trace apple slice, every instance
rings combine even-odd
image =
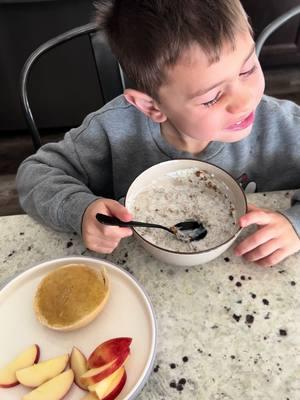
[[[80,377],[80,381],[83,385],[87,386],[92,385],[99,382],[107,377],[112,374],[124,364],[128,356],[129,356],[130,350],[128,347],[127,350],[123,352],[123,354],[116,358],[112,361],[98,368],[94,368],[89,370]]]
[[[93,392],[90,392],[86,394],[81,400],[99,400],[97,395]]]
[[[0,371],[0,387],[7,388],[17,385],[19,383],[16,375],[16,371],[22,368],[28,367],[32,365],[37,362],[38,362],[40,354],[40,349],[38,345],[34,344],[23,351],[14,359],[3,368]]]
[[[88,370],[87,365],[87,360],[85,356],[78,348],[74,346],[71,353],[70,362],[71,369],[73,370],[75,378],[74,379],[75,383],[83,390],[87,390],[87,386],[83,384],[80,380],[80,377]]]
[[[116,358],[126,350],[128,349],[132,341],[132,338],[126,337],[117,337],[119,338],[114,338],[106,341],[100,344],[91,354],[88,359],[88,368],[96,368],[101,366],[109,362],[110,362]]]
[[[16,371],[16,376],[18,381],[25,386],[31,387],[33,388],[39,386],[45,382],[60,374],[66,367],[68,363],[69,359],[69,353],[61,356],[44,361],[26,368],[20,369]]]
[[[126,372],[124,366],[122,366],[112,374],[95,385],[89,388],[93,391],[95,391],[98,399],[101,400],[112,400],[116,398],[123,388],[126,382],[127,378]]]
[[[59,400],[63,398],[67,393],[71,387],[74,379],[74,374],[72,369],[68,369],[50,380],[39,386],[32,391],[25,395],[21,400]]]

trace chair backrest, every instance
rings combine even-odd
[[[285,13],[281,15],[274,20],[261,32],[256,41],[256,51],[258,58],[260,54],[263,46],[266,41],[272,34],[275,31],[293,17],[299,14],[300,14],[300,5],[295,7],[294,7]]]
[[[109,101],[123,92],[125,88],[130,84],[105,40],[104,35],[98,31],[95,23],[91,23],[86,25],[75,28],[57,36],[51,39],[40,46],[29,56],[24,65],[21,74],[21,103],[25,118],[32,137],[34,149],[37,150],[41,145],[41,140],[40,133],[31,110],[28,94],[28,84],[32,66],[36,63],[39,58],[52,49],[75,38],[85,35],[89,37],[94,60],[95,62],[99,86],[104,103]]]

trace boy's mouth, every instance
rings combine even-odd
[[[248,116],[241,120],[233,124],[226,128],[226,130],[241,130],[245,129],[254,123],[254,112],[251,112]]]

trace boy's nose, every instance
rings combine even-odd
[[[230,96],[226,107],[226,111],[229,113],[234,114],[240,114],[242,115],[247,113],[248,112],[252,111],[252,104],[254,100],[253,92],[249,89],[244,88],[240,90],[237,88]]]

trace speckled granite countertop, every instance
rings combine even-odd
[[[161,400],[173,399],[222,400],[300,400],[300,254],[291,257],[275,267],[266,269],[242,261],[229,250],[216,260],[206,264],[185,269],[162,264],[147,254],[134,239],[124,240],[114,254],[106,258],[133,274],[144,287],[150,296],[156,313],[159,331],[157,354],[153,372],[138,399]],[[26,215],[0,217],[1,246],[0,283],[1,287],[13,277],[40,262],[59,257],[77,255],[98,256],[85,250],[77,235],[54,232],[38,224]],[[285,192],[275,193],[249,195],[249,201],[255,204],[274,209],[288,208],[291,193]]]

